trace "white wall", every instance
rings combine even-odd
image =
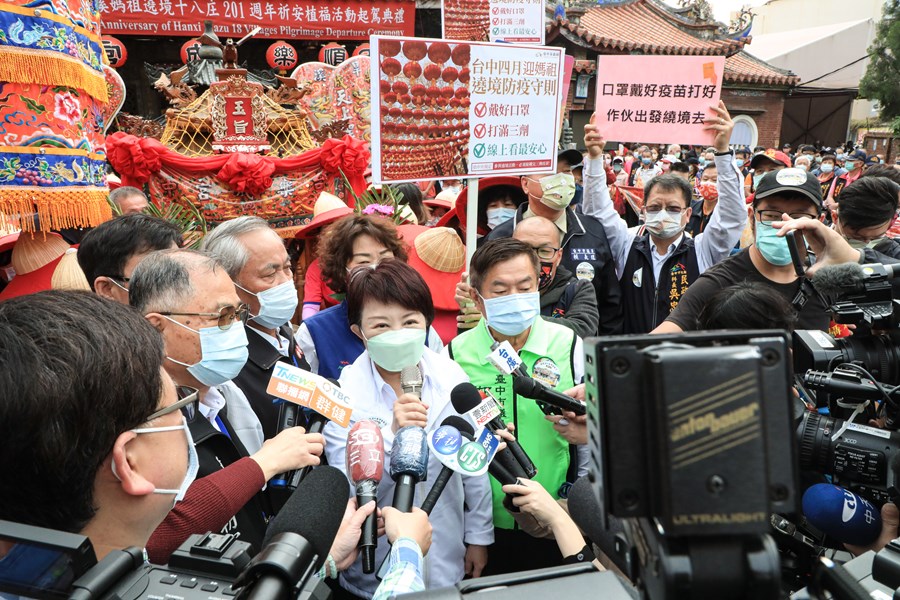
[[[884,0],[772,0],[753,9],[756,14],[753,24],[751,35],[761,35],[811,27],[815,27],[871,18],[876,22],[880,20]]]

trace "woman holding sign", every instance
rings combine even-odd
[[[407,426],[424,427],[428,433],[438,428],[446,417],[456,414],[450,401],[451,392],[455,386],[468,380],[465,374],[453,361],[434,352],[424,345],[424,339],[434,317],[431,294],[424,280],[413,268],[396,259],[386,259],[371,267],[358,267],[348,275],[347,296],[348,316],[352,331],[365,343],[366,350],[350,365],[342,369],[339,380],[343,391],[353,400],[352,423],[368,420],[380,425],[386,457],[390,457],[397,430]],[[430,516],[433,529],[433,544],[426,558],[425,589],[455,585],[466,575],[479,576],[487,560],[486,546],[493,542],[491,497],[487,475],[466,477],[451,477]],[[357,596],[370,597],[378,585],[375,574],[365,575],[359,561],[341,575],[341,587]],[[328,463],[340,467],[345,465],[348,430],[331,423],[324,430]],[[416,486],[414,505],[421,505],[442,465],[432,453],[428,461],[428,478]],[[421,381],[419,394],[404,393],[401,371],[417,366]],[[383,507],[391,505],[395,484],[386,473],[377,487],[378,506]],[[380,564],[389,548],[383,540],[377,547],[375,565]]]

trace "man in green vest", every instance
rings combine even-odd
[[[512,377],[497,370],[489,360],[494,342],[508,342],[519,355],[528,374],[536,380],[561,391],[569,389],[582,380],[584,369],[583,341],[570,329],[540,318],[540,299],[538,287],[540,265],[536,252],[528,245],[513,238],[500,238],[486,243],[474,253],[470,267],[470,296],[485,318],[474,328],[456,337],[445,350],[463,369],[477,388],[491,393],[502,406],[502,417],[508,423],[514,423],[516,437],[537,468],[536,481],[555,497],[567,491],[567,484],[586,471],[589,452],[586,446],[572,447],[554,429],[534,400],[518,396],[513,392]],[[494,512],[495,540],[485,574],[496,574],[554,566],[562,562],[554,541],[533,538],[519,529],[511,515],[502,505],[504,495],[498,482],[491,477]]]

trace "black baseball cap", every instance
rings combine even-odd
[[[756,189],[755,199],[759,200],[786,192],[804,196],[812,202],[819,211],[822,207],[822,198],[821,185],[817,177],[807,171],[796,168],[785,168],[780,170],[769,172],[764,175]]]
[[[574,149],[569,149],[558,152],[557,160],[562,160],[569,164],[573,168],[582,164],[583,162],[583,157],[582,153]]]

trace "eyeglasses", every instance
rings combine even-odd
[[[757,210],[756,213],[761,223],[768,225],[774,222],[778,222],[782,221],[782,212],[775,210]],[[808,213],[791,213],[789,215],[791,219],[813,219],[817,217]]]
[[[199,391],[195,388],[187,386],[177,386],[176,390],[179,399],[174,403],[153,413],[147,418],[145,422],[149,422],[166,415],[174,412],[180,409],[184,409],[184,413],[188,421],[192,421],[198,412],[199,396]]]
[[[244,324],[249,316],[249,307],[245,304],[241,304],[236,307],[230,305],[222,308],[216,313],[197,313],[175,312],[166,311],[157,313],[164,316],[196,316],[210,318],[216,318],[219,329],[227,331],[238,318]]]
[[[685,208],[671,207],[666,207],[664,210],[668,215],[673,216],[679,216],[684,212]],[[659,215],[663,210],[662,208],[652,208],[654,209],[646,208],[646,215],[652,217]]]
[[[559,251],[561,249],[547,246],[542,246],[540,247],[533,247],[533,248],[540,260],[553,260]]]

